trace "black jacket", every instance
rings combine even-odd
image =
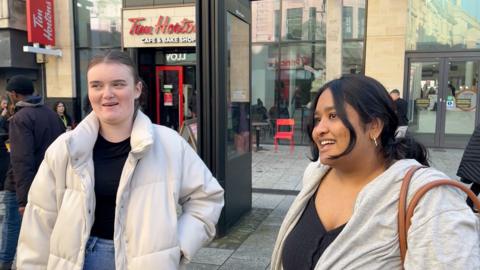
[[[394,103],[395,107],[395,111],[397,115],[399,123],[397,124],[400,126],[407,126],[408,124],[407,112],[408,108],[407,102],[403,99],[402,98],[398,98]]]
[[[457,172],[457,175],[463,179],[461,180],[467,183],[475,182],[480,184],[480,125],[477,125],[473,133],[465,150]]]
[[[5,190],[16,191],[18,201],[20,206],[25,206],[27,202],[27,197],[30,186],[39,167],[44,157],[45,152],[49,145],[61,134],[66,130],[58,116],[53,110],[43,104],[41,96],[32,96],[16,104],[16,112],[10,120],[9,129],[11,165],[12,167],[13,177],[8,177],[5,186]],[[12,179],[15,185],[12,185]]]

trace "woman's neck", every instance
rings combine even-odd
[[[338,180],[344,182],[345,185],[364,186],[381,174],[387,169],[387,165],[385,160],[382,156],[378,155],[371,155],[370,158],[365,158],[360,161],[351,161],[343,163],[348,165],[343,166],[339,166],[332,169],[332,171]]]
[[[121,142],[130,137],[132,131],[133,125],[132,121],[120,126],[118,125],[110,125],[106,123],[100,123],[100,128],[99,132],[102,136],[105,139],[110,142],[114,143]]]

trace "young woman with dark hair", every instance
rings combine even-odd
[[[273,269],[402,269],[397,228],[398,201],[403,177],[412,166],[428,164],[426,148],[411,138],[394,139],[398,121],[393,108],[392,100],[386,90],[377,80],[361,75],[345,75],[340,78],[329,82],[321,88],[312,103],[312,118],[308,129],[311,146],[312,162],[304,173],[303,188],[291,206],[280,229],[274,249],[271,265]],[[408,250],[404,265],[405,269],[480,269],[479,233],[479,221],[466,204],[464,196],[453,188],[442,186],[427,193],[417,206],[408,235]],[[409,198],[421,186],[427,182],[448,177],[441,172],[432,168],[423,168],[415,174],[410,185]]]
[[[70,116],[67,112],[67,110],[66,106],[63,102],[59,101],[58,101],[54,103],[53,109],[57,114],[67,130],[71,130],[73,126],[73,122],[71,117]]]

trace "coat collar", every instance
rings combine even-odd
[[[99,120],[93,111],[86,118],[82,120],[76,128],[70,132],[70,135],[67,140],[67,147],[73,163],[74,167],[76,167],[87,162],[91,158],[93,149],[99,132]],[[140,159],[150,148],[153,143],[153,127],[152,123],[148,117],[140,111],[138,111],[135,118],[130,138],[131,150],[130,152],[136,159]]]

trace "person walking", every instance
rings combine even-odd
[[[191,260],[198,250],[215,236],[215,226],[224,203],[223,190],[199,156],[177,132],[169,128],[154,124],[139,108],[142,84],[133,62],[127,54],[119,51],[110,51],[92,59],[87,68],[88,95],[93,111],[72,130],[59,137],[48,150],[31,188],[20,234],[17,257],[18,269],[107,270],[142,269],[179,269]],[[177,214],[176,206],[181,206],[181,212]]]
[[[44,157],[45,152],[48,147],[65,129],[58,117],[50,108],[43,104],[43,97],[34,95],[34,88],[32,80],[20,74],[9,79],[7,83],[6,90],[10,98],[15,105],[15,114],[10,118],[9,125],[10,157],[11,167],[11,173],[5,183],[5,190],[9,192],[9,198],[7,208],[12,209],[16,208],[18,212],[13,210],[4,223],[10,228],[3,228],[12,233],[11,245],[6,252],[14,255],[16,247],[16,238],[20,229],[21,217],[27,203],[27,197],[30,186]]]
[[[400,97],[400,93],[398,89],[393,89],[390,93],[390,95],[394,102],[394,109],[396,114],[398,118],[398,126],[395,137],[398,138],[402,138],[406,136],[406,134],[408,127],[408,120],[407,116],[408,106],[407,102],[402,98]]]
[[[480,192],[480,125],[477,125],[466,147],[461,160],[459,167],[457,171],[457,176],[459,176],[462,182],[467,184],[471,184],[470,188],[477,196]],[[474,207],[472,202],[468,197],[467,202],[470,207]]]
[[[0,104],[1,109],[0,120],[0,270],[7,270],[11,269],[15,254],[15,249],[18,238],[19,231],[18,218],[18,208],[15,193],[7,190],[5,190],[5,182],[7,178],[7,172],[10,167],[10,155],[6,143],[8,139],[8,121],[11,116],[9,107],[11,107],[6,97],[2,97]]]

